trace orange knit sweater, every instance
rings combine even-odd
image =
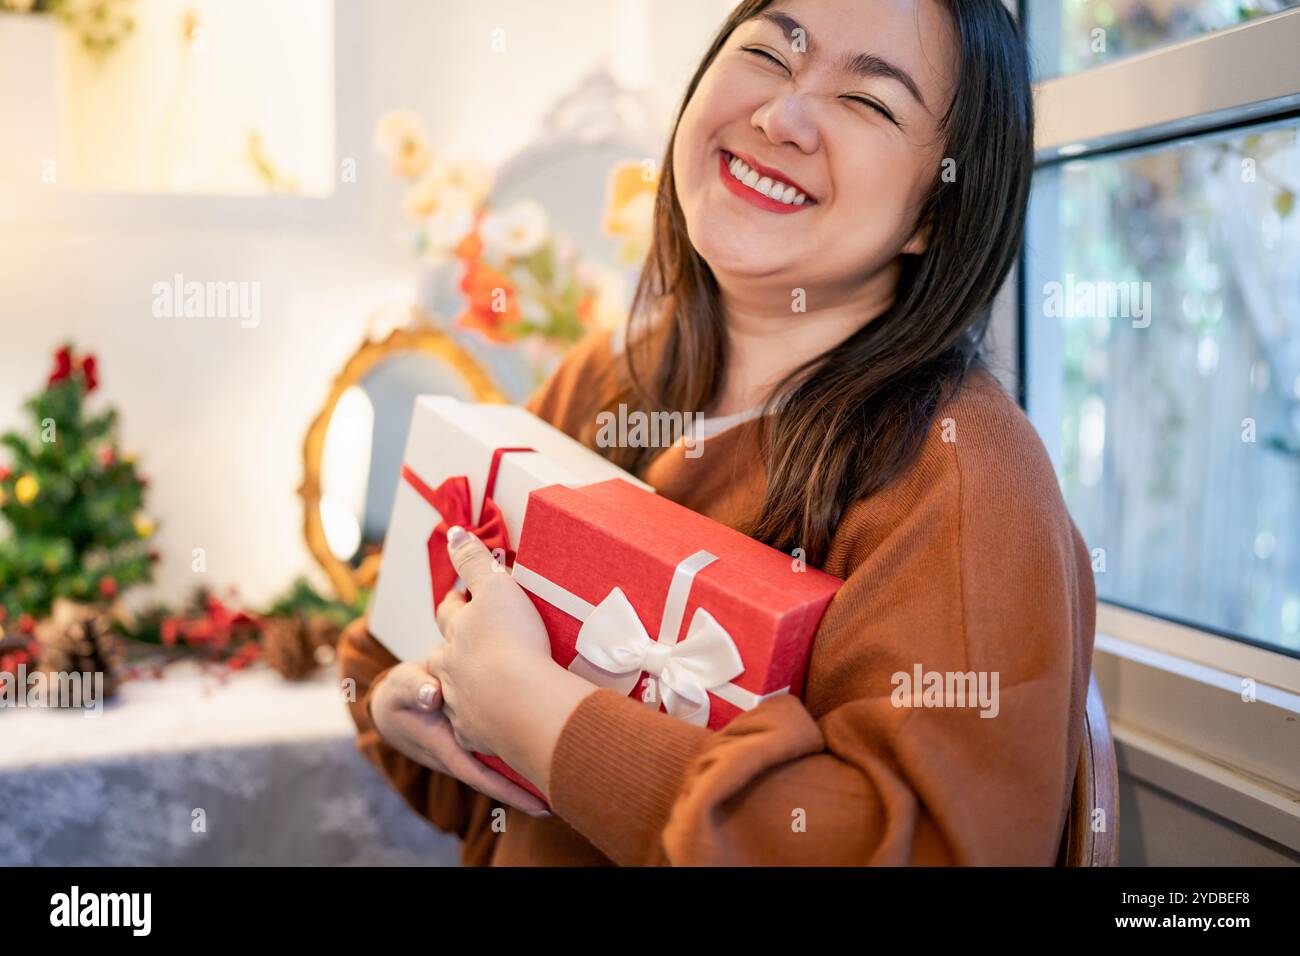
[[[349,706],[359,732],[359,747],[417,812],[462,839],[466,865],[691,864],[1051,864],[1055,861],[1081,741],[1082,717],[1092,654],[1095,595],[1088,550],[1065,508],[1051,464],[1034,429],[994,378],[981,371],[938,417],[916,465],[886,489],[846,511],[824,569],[846,581],[824,616],[812,649],[804,698],[773,698],[718,731],[694,727],[604,689],[585,698],[566,723],[553,755],[550,798],[555,817],[540,820],[509,809],[504,832],[494,832],[490,799],[401,755],[381,739],[369,719],[370,691],[395,660],[357,621],[341,641],[341,670],[357,682],[357,701]],[[662,495],[735,528],[755,513],[764,487],[753,420],[706,439],[702,456],[687,458],[680,446],[663,450],[642,477]],[[609,335],[584,342],[528,405],[538,415],[575,436],[587,413],[575,399],[614,367]],[[982,717],[980,707],[898,706],[896,674],[912,675],[923,672],[997,674],[997,716]]]

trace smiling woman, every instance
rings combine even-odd
[[[1006,277],[1021,241],[1031,166],[1033,122],[1024,38],[1000,0],[745,0],[726,19],[689,84],[661,167],[653,241],[625,330],[581,344],[528,405],[533,412],[640,476],[661,494],[845,580],[817,630],[802,696],[770,698],[717,731],[689,724],[586,681],[549,660],[546,632],[526,595],[473,537],[451,529],[452,559],[469,591],[438,608],[445,640],[423,665],[396,662],[358,623],[341,643],[344,671],[362,692],[352,711],[363,749],[421,814],[464,838],[468,863],[776,864],[1049,864],[1056,861],[1081,742],[1096,604],[1087,548],[1066,512],[1048,457],[1026,418],[983,366],[981,348],[992,299]],[[598,441],[599,423],[617,415],[702,414],[734,423],[710,434],[707,452]],[[495,754],[540,787],[554,811],[467,758],[466,748]],[[900,695],[899,685],[922,673],[952,678]],[[495,825],[494,800],[514,807],[504,828]],[[946,692],[956,686],[983,688],[979,695]]]

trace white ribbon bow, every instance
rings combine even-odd
[[[650,674],[651,686],[642,701],[657,709],[660,699],[670,715],[699,726],[707,726],[710,713],[709,693],[741,709],[750,710],[768,698],[789,692],[788,686],[762,695],[730,683],[746,669],[732,637],[706,609],[698,608],[691,619],[685,640],[677,641],[695,574],[718,559],[707,551],[698,551],[681,561],[675,569],[664,604],[658,640],[652,640],[624,592],[616,586],[595,606],[516,561],[511,574],[522,587],[582,623],[576,643],[577,655],[567,669],[597,685],[630,694],[645,671]]]
[[[578,635],[576,647],[578,654],[569,670],[599,685],[630,695],[644,671],[649,674],[657,694],[644,698],[649,702],[662,700],[668,713],[693,725],[707,726],[710,709],[708,691],[726,684],[745,671],[743,661],[730,635],[705,608],[696,609],[684,640],[669,645],[651,638],[623,591],[616,586],[584,621]]]

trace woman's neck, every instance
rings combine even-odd
[[[796,311],[795,290],[773,290],[768,286],[742,280],[731,287],[720,282],[728,339],[728,353],[725,380],[716,402],[707,413],[712,416],[730,415],[756,408],[766,401],[771,390],[792,370],[829,350],[887,310],[893,303],[897,280],[896,267],[884,270],[849,294],[808,293],[805,301],[806,311]],[[813,300],[825,298],[824,304]]]

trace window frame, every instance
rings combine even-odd
[[[230,226],[254,229],[271,227],[312,232],[327,228],[363,223],[368,208],[365,195],[356,185],[337,180],[342,161],[370,155],[371,122],[362,97],[343,94],[369,74],[367,47],[356,39],[366,35],[366,21],[361,4],[335,0],[333,8],[333,158],[336,180],[330,195],[173,193],[147,193],[86,189],[65,185],[42,187],[0,182],[0,226],[21,229],[71,228],[174,227]]]
[[[1112,722],[1121,772],[1175,794],[1278,844],[1300,852],[1300,660],[1283,649],[1099,598],[1093,666]],[[1300,116],[1300,12],[1297,8],[1035,84],[1035,172],[1072,160],[1167,143]],[[1030,266],[1027,231],[1013,285],[1016,295],[1000,321],[1015,330],[1017,398],[1028,414],[1036,391],[1027,332]],[[1019,0],[1018,15],[1032,41],[1034,9],[1044,12],[1043,4]],[[1241,707],[1247,686],[1254,690],[1255,702]]]

